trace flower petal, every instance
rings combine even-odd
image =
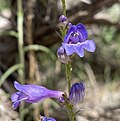
[[[77,29],[78,28],[74,25],[72,25],[69,29],[67,33],[68,34],[72,33],[70,32],[75,33]]]
[[[20,91],[24,91],[21,84],[19,84],[16,80],[14,83],[14,87],[18,90]]]
[[[26,93],[28,95],[33,94],[33,95],[37,93],[38,94],[42,93],[46,90],[48,89],[42,86],[34,85],[35,84],[22,85],[15,81],[14,84],[15,88],[20,91]]]
[[[94,42],[95,41],[90,40],[86,40],[83,44],[84,49],[85,49],[90,52],[94,52],[96,48],[96,46]]]
[[[17,92],[13,94],[12,93],[11,100],[13,102],[14,102],[18,100],[19,94],[22,92]]]
[[[12,108],[15,109],[19,106],[21,102],[19,101],[17,101],[12,104]]]
[[[64,43],[68,43],[70,37],[72,33],[75,33],[77,29],[75,25],[72,25],[69,29],[65,37],[64,38]]]
[[[84,25],[80,23],[76,25],[77,29],[82,35],[85,41],[87,39],[88,35],[88,33]]]
[[[71,55],[75,52],[74,45],[75,44],[71,44],[63,43],[62,44],[65,49],[66,53],[68,56]]]
[[[76,53],[81,57],[85,56],[84,55],[84,51],[83,47],[81,43],[80,43],[78,44],[77,44],[74,46],[75,50]]]
[[[11,96],[12,103],[13,102],[25,100],[29,98],[29,96],[22,92],[17,92],[15,93]]]
[[[22,92],[17,92],[15,93],[11,96],[12,103],[13,102],[14,102],[12,106],[15,110],[18,106],[19,106],[21,101],[24,100],[28,99],[29,97],[25,94]]]

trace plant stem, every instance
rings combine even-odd
[[[51,50],[48,48],[42,45],[39,45],[35,44],[37,45],[33,44],[35,45],[30,45],[24,46],[24,52],[27,52],[31,50],[34,51],[42,51],[47,53],[51,53]]]
[[[23,67],[22,66],[21,64],[17,64],[11,67],[1,76],[0,81],[0,88],[1,86],[8,77],[10,75],[17,70]]]
[[[62,1],[63,13],[66,17],[66,1],[64,0],[60,0]],[[62,31],[62,36],[63,40],[65,35],[66,35],[66,30],[67,32],[66,27],[63,27],[61,33]]]
[[[68,85],[68,94],[69,96],[71,85],[71,73],[72,69],[71,66],[71,62],[70,62],[66,64],[65,63],[66,73],[66,77]],[[74,117],[73,106],[72,105],[68,103],[67,105],[66,103],[67,111],[68,109],[68,114],[70,121],[74,121]],[[62,1],[63,13],[66,17],[66,1],[64,0],[60,0]],[[66,34],[67,28],[65,27],[61,29],[62,35],[63,40],[64,38],[64,37]]]
[[[20,81],[23,85],[24,83],[24,53],[23,46],[24,46],[23,39],[23,15],[22,4],[22,0],[17,0],[17,5],[18,9],[17,14],[17,22],[18,36],[18,50],[20,62],[21,65],[22,63],[23,67],[23,68],[19,69],[19,72],[18,70],[19,74]]]
[[[24,56],[24,48],[23,33],[23,13],[22,4],[22,0],[17,0],[17,8],[18,6],[17,15],[17,22],[18,36],[18,48],[19,58],[20,62],[19,63],[24,67],[22,68],[18,70],[19,74],[20,81],[23,85],[24,83],[25,76],[24,73],[24,68],[25,68],[24,61],[25,63]],[[20,117],[21,121],[24,121],[24,115],[21,113],[24,108],[24,103],[20,106],[19,113],[20,113]]]
[[[24,53],[25,53],[31,50],[34,51],[41,51],[51,55],[51,58],[54,59],[55,59],[55,56],[53,52],[48,48],[42,45],[33,44],[35,45],[30,45],[24,46]]]
[[[62,1],[63,13],[66,17],[66,1],[64,0],[60,0]]]
[[[70,121],[74,121],[74,115],[73,117],[74,114],[72,108],[70,111],[70,118],[69,116]]]
[[[74,121],[75,115],[75,113],[73,111],[73,104],[72,106],[69,102],[67,103],[66,104],[67,110],[70,121]]]
[[[72,68],[71,67],[71,63],[69,63],[65,65],[66,69],[66,77],[68,85],[68,95],[70,93],[71,83],[71,72]]]

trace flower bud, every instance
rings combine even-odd
[[[74,84],[73,84],[70,90],[69,99],[71,103],[75,105],[76,104],[83,100],[85,93],[85,87],[84,83],[76,83]]]
[[[66,16],[62,15],[59,17],[60,26],[64,27],[68,24],[68,20]]]
[[[59,47],[57,52],[58,58],[62,63],[68,63],[70,60],[69,56],[67,55],[63,46]]]
[[[68,23],[67,26],[71,27],[72,25],[72,23]]]

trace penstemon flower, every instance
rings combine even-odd
[[[50,117],[46,117],[40,116],[40,121],[56,121],[54,118]]]
[[[64,93],[64,92],[52,90],[50,90],[42,86],[35,85],[31,84],[25,85],[21,85],[17,82],[15,80],[14,84],[15,88],[19,91],[17,92],[15,92],[11,97],[11,99],[13,103],[12,107],[15,109],[20,105],[21,101],[23,101],[23,100],[30,103],[35,103],[44,99],[49,98],[55,98],[59,100],[63,97]]]
[[[68,31],[65,37],[64,36],[64,40],[62,44],[65,50],[67,55],[69,56],[73,54],[73,53],[77,53],[80,57],[83,57],[84,55],[84,49],[90,52],[94,52],[96,48],[94,41],[90,40],[86,40],[88,36],[87,30],[86,29],[84,25],[80,23],[76,25],[72,25],[70,24]]]
[[[73,84],[70,90],[69,99],[71,103],[75,105],[76,104],[83,100],[85,93],[85,87],[84,83],[76,83],[74,84]]]

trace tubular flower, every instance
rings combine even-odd
[[[67,55],[63,46],[59,47],[57,51],[58,59],[63,63],[68,63],[70,60],[69,56]]]
[[[54,118],[50,117],[45,117],[41,116],[40,119],[40,121],[56,121]]]
[[[83,57],[84,55],[84,49],[90,52],[94,52],[96,48],[94,41],[90,40],[86,40],[88,36],[87,30],[86,29],[84,25],[80,23],[76,25],[71,25],[70,28],[69,28],[67,33],[65,37],[64,36],[64,40],[62,44],[65,49],[67,55],[69,56],[73,54],[73,53],[77,53],[80,57]]]
[[[85,87],[84,83],[76,83],[74,84],[73,84],[70,90],[69,99],[71,103],[75,105],[76,104],[83,100],[85,93]]]
[[[14,87],[19,91],[17,92],[15,92],[11,97],[11,99],[13,103],[12,107],[15,109],[20,105],[21,101],[25,101],[31,103],[35,103],[44,99],[49,98],[53,98],[60,99],[64,94],[64,92],[52,90],[50,90],[42,86],[35,85],[31,84],[26,85],[22,85],[15,81],[14,83]]]

